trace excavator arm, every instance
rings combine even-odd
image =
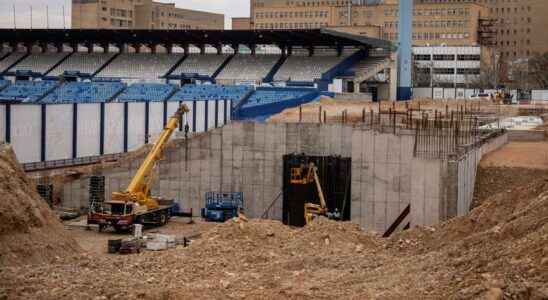
[[[112,200],[132,201],[145,206],[149,209],[153,209],[158,207],[158,204],[156,200],[150,198],[150,189],[156,170],[156,165],[160,159],[160,156],[168,141],[173,132],[177,129],[184,114],[189,112],[189,108],[183,103],[168,121],[164,129],[159,138],[150,151],[129,184],[125,191],[112,193]]]

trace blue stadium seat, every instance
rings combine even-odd
[[[36,102],[42,97],[53,89],[58,86],[59,83],[56,81],[16,81],[15,83],[7,87],[0,92],[0,99],[3,100],[21,102],[19,101],[28,102]]]
[[[262,105],[275,103],[298,98],[312,93],[317,94],[317,91],[314,89],[306,89],[298,88],[300,89],[291,90],[291,88],[269,89],[262,89],[258,88],[254,93],[241,108],[247,108],[254,107]]]
[[[116,98],[115,102],[127,102],[150,101],[165,101],[176,89],[177,91],[177,86],[170,84],[146,83],[137,83],[130,86],[119,95]]]
[[[117,82],[66,82],[58,88],[41,100],[41,103],[96,103],[109,101],[112,97],[123,90],[127,86],[123,83]]]
[[[5,88],[10,85],[10,81],[6,80],[0,80],[0,91],[4,89]]]
[[[211,100],[220,100],[231,99],[233,104],[237,104],[243,98],[252,90],[252,86],[240,85],[201,85],[187,84],[182,87],[169,101],[188,101]]]

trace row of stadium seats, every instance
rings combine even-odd
[[[243,107],[247,108],[301,97],[317,90],[313,89],[299,89],[283,88],[277,89],[273,88],[269,89],[260,88],[254,92],[252,86],[238,85],[199,85],[187,84],[177,91],[177,86],[172,84],[146,83],[135,83],[126,88],[126,84],[118,82],[66,82],[60,85],[57,81],[17,81],[11,85],[6,81],[0,80],[0,100],[17,102],[22,101],[28,102],[53,103],[94,103],[110,101],[112,99],[117,102],[168,101],[190,101],[231,99],[235,105],[242,101],[247,95],[252,94]]]
[[[173,101],[198,100],[210,99],[208,100],[218,100],[229,99],[233,100],[233,103],[237,103],[247,95],[252,90],[252,86],[238,85],[198,85],[186,84],[169,100]]]
[[[67,53],[32,53],[27,57],[9,70],[8,71],[14,72],[18,70],[29,70],[40,73],[44,74],[60,61],[66,56],[70,54]]]
[[[226,54],[218,55],[213,54],[207,55],[199,55],[190,55],[171,73],[174,75],[179,75],[183,73],[196,73],[204,76],[211,77],[214,73],[227,59],[230,55]]]
[[[10,85],[10,81],[4,80],[0,80],[0,91],[4,89],[5,88]]]
[[[25,54],[25,53],[20,52],[10,53],[7,57],[5,57],[1,60],[0,61],[0,72],[8,71],[7,70],[8,68],[22,58]]]
[[[126,53],[119,55],[95,76],[104,77],[146,79],[164,77],[182,58],[182,54],[145,54]],[[340,57],[318,53],[311,57],[299,52],[287,57],[284,63],[273,77],[277,81],[295,81],[310,82],[317,78],[321,78],[322,74],[335,66],[352,53],[346,53]],[[241,54],[233,57],[216,78],[222,80],[251,81],[258,81],[267,76],[279,59],[280,55],[251,55]],[[9,55],[0,61],[0,71],[30,70],[41,73],[45,73],[69,54],[65,53],[33,53],[11,68],[6,70],[26,54],[17,52]],[[115,55],[111,53],[74,53],[47,74],[51,76],[60,76],[66,71],[77,71],[88,74],[94,74]],[[184,73],[197,73],[203,76],[212,76],[227,59],[230,55],[205,54],[207,55],[191,54],[170,74],[177,75]]]
[[[111,59],[115,55],[112,53],[74,53],[68,58],[64,61],[47,75],[56,76],[62,75],[65,71],[69,71],[78,72],[86,74],[94,74],[101,67]]]
[[[307,95],[311,93],[316,93],[315,89],[304,90],[302,89],[297,89],[293,91],[287,88],[285,89],[276,90],[274,89],[259,89],[253,93],[253,94],[241,108],[247,108],[254,107],[267,104],[270,104],[297,98]]]
[[[131,85],[126,89],[122,93],[116,97],[115,101],[120,102],[128,102],[151,101],[165,101],[170,96],[177,90],[177,86],[172,84],[146,83],[136,83]]]
[[[232,59],[219,74],[216,79],[225,80],[248,81],[256,81],[261,80],[266,77],[280,58],[280,55],[272,55],[266,54],[264,55],[235,55]]]
[[[182,54],[149,54],[151,53],[141,54],[127,53],[125,54],[121,54],[108,65],[103,70],[96,75],[99,77],[136,78],[140,79],[157,78],[164,76],[183,56]]]
[[[76,102],[83,103],[89,103],[104,102],[111,99],[114,96],[122,91],[126,86],[124,83],[116,82],[66,82],[41,100],[42,103],[72,103]]]
[[[274,81],[286,81],[309,82],[321,78],[322,74],[334,67],[349,56],[327,56],[323,55],[315,56],[293,55],[287,57],[284,63],[276,73],[274,76]]]
[[[55,81],[17,81],[11,85],[0,91],[0,99],[7,101],[14,101],[35,102],[49,92],[57,87],[59,83]]]

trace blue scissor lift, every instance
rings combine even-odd
[[[231,192],[207,192],[205,195],[205,199],[206,207],[201,209],[201,215],[206,221],[219,222],[223,222],[233,217],[238,216],[238,212],[243,211],[243,193]]]

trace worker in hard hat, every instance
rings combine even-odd
[[[339,208],[335,208],[335,210],[333,214],[333,219],[337,221],[340,221],[341,219],[341,214],[338,209]]]

